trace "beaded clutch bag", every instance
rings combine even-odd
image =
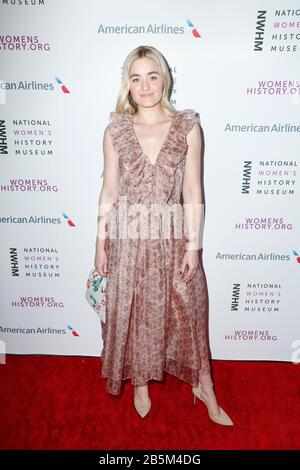
[[[87,281],[87,288],[85,296],[88,302],[97,314],[101,321],[105,323],[106,319],[106,306],[107,302],[106,293],[106,277],[101,275],[94,269],[92,269],[89,274]]]

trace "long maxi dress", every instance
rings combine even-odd
[[[207,315],[204,274],[201,266],[188,283],[177,278],[185,251],[186,237],[178,235],[178,227],[184,228],[179,218],[170,217],[169,232],[162,231],[166,218],[156,217],[159,236],[155,238],[141,238],[141,214],[132,208],[140,206],[147,208],[154,206],[169,209],[175,206],[184,221],[183,206],[180,202],[187,147],[186,137],[196,121],[200,125],[199,114],[192,109],[184,109],[176,113],[171,120],[169,131],[154,163],[145,155],[135,132],[133,114],[111,112],[108,126],[114,148],[119,157],[120,177],[119,198],[109,210],[105,228],[114,227],[115,231],[106,236],[104,246],[108,261],[106,322],[101,322],[103,347],[101,353],[102,377],[107,378],[106,389],[109,394],[120,395],[122,381],[130,378],[133,385],[144,385],[150,380],[163,381],[165,371],[194,386],[198,384],[200,375],[210,374],[209,350],[207,331]],[[127,206],[127,236],[119,224],[125,212]],[[128,231],[129,226],[133,227],[132,232]],[[139,234],[136,238],[131,233]]]

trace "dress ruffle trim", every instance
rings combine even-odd
[[[156,200],[161,203],[168,203],[175,184],[175,175],[178,167],[184,159],[188,146],[186,140],[186,136],[192,128],[195,122],[200,123],[199,114],[192,109],[187,109],[177,112],[173,119],[166,139],[160,151],[155,164],[151,163],[144,154],[140,146],[133,127],[133,115],[126,113],[110,112],[110,118],[109,129],[113,144],[115,150],[119,156],[120,166],[123,176],[129,188],[128,195],[132,203],[147,202],[147,194],[150,201]]]

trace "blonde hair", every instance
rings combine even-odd
[[[169,93],[171,97],[171,86],[173,82],[169,67],[165,58],[157,49],[151,46],[139,46],[130,52],[123,63],[122,72],[122,78],[121,85],[116,104],[115,111],[121,113],[126,112],[130,114],[134,114],[138,111],[138,107],[131,96],[129,78],[130,70],[132,65],[135,60],[144,57],[153,60],[158,65],[163,81],[163,88],[162,97],[160,103],[160,108],[166,115],[171,116],[176,112],[176,108],[169,102]]]

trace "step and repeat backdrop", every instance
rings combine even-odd
[[[208,285],[211,356],[216,359],[293,361],[300,347],[299,309],[300,271],[299,161],[300,107],[300,2],[295,0],[238,1],[154,0],[146,5],[139,1],[63,0],[0,0],[0,175],[1,205],[0,225],[1,301],[0,337],[2,351],[15,354],[38,354],[98,356],[102,350],[101,326],[98,318],[85,299],[86,278],[94,262],[99,192],[102,184],[103,158],[103,132],[115,107],[120,84],[122,64],[128,53],[139,45],[152,45],[162,52],[170,65],[174,80],[172,102],[177,109],[192,108],[199,113],[204,136],[204,183],[206,210],[203,240],[203,261]]]

